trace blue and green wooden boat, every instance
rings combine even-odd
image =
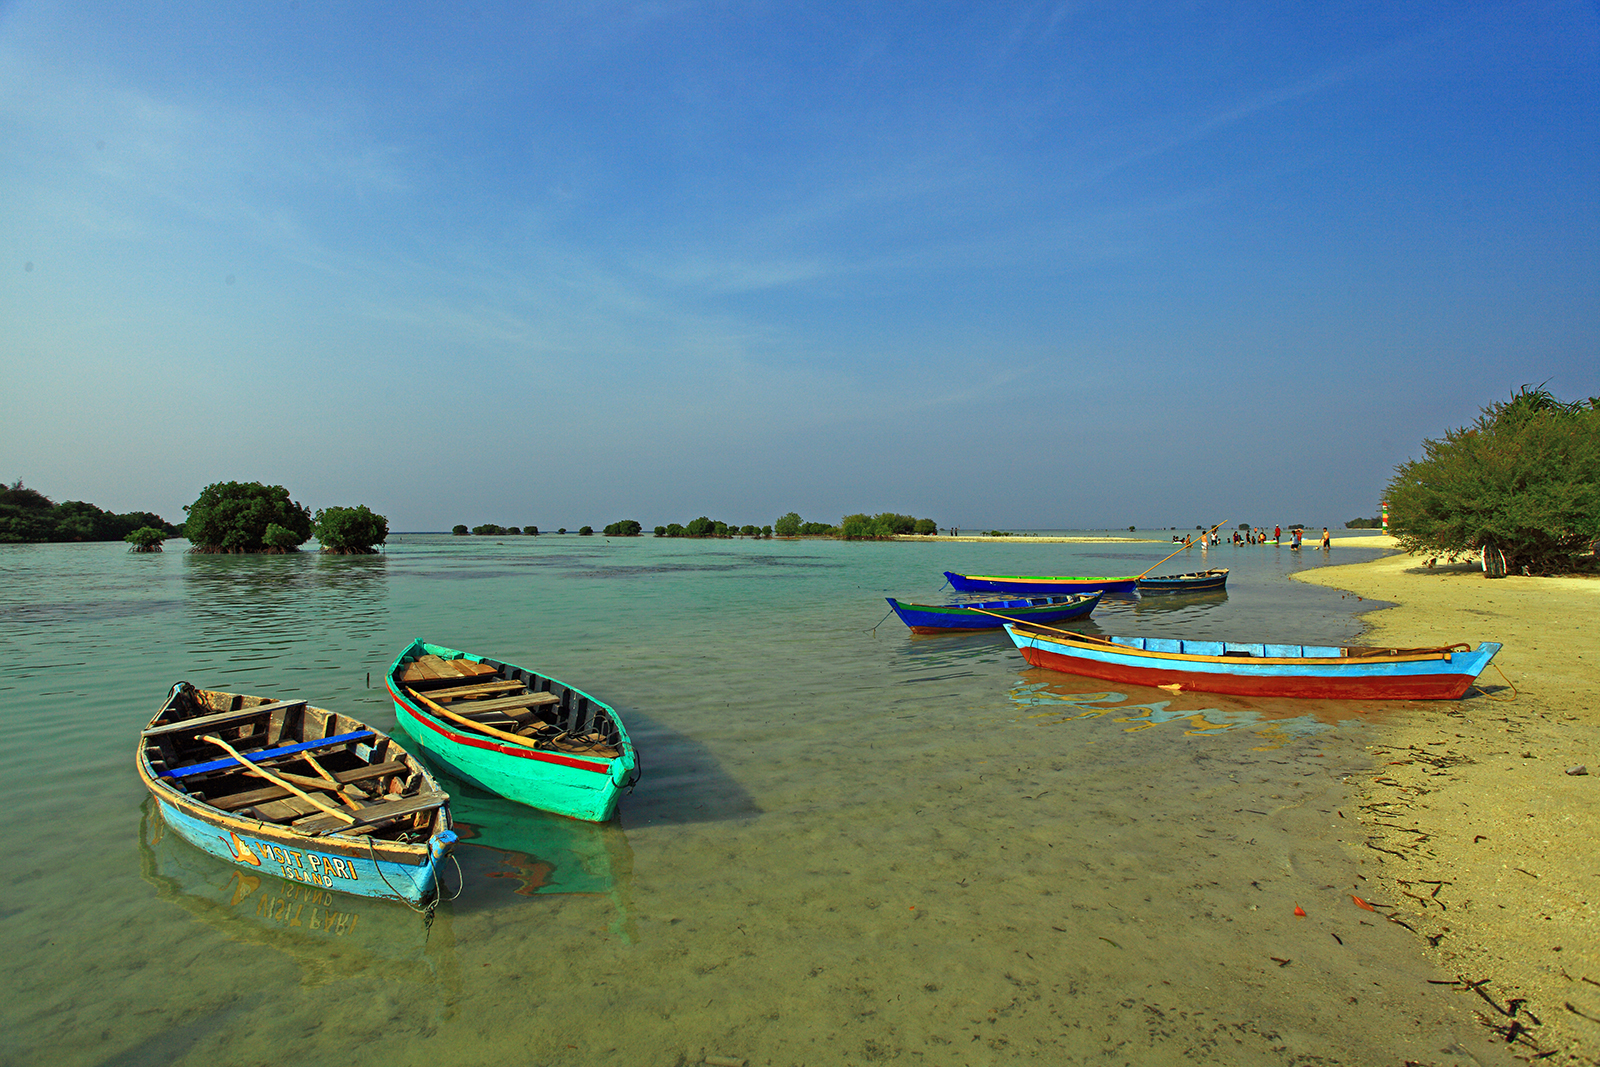
[[[1008,621],[1025,621],[1046,623],[1087,617],[1103,596],[1100,592],[1086,594],[1052,595],[932,605],[903,603],[893,598],[886,598],[892,609],[913,633],[930,634],[982,630],[998,630]]]
[[[450,774],[484,790],[534,808],[592,822],[605,822],[615,815],[620,794],[636,782],[641,772],[636,752],[616,711],[588,694],[548,676],[509,663],[416,640],[401,653],[390,667],[387,683],[401,728]]]
[[[1204,571],[1182,574],[1139,578],[1136,588],[1139,594],[1157,593],[1212,592],[1224,589],[1229,572],[1227,568],[1217,568]]]
[[[426,906],[439,899],[438,865],[454,845],[448,797],[421,763],[387,735],[353,718],[311,706],[306,702],[199,689],[180,681],[140,736],[135,765],[167,828],[203,851],[254,872],[272,874],[309,887]]]
[[[1114,594],[1133,593],[1141,576],[1131,575],[1108,577],[1061,576],[967,575],[946,571],[945,577],[957,592],[995,592],[1016,596],[1021,595],[1087,593],[1098,591]]]

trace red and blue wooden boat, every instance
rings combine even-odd
[[[1041,623],[1064,621],[1089,616],[1103,595],[1096,592],[1089,594],[1067,594],[930,605],[903,603],[893,598],[886,598],[892,609],[913,633],[928,634],[998,629],[1007,621],[1025,621]]]
[[[550,677],[503,661],[417,641],[401,652],[392,665],[386,680],[401,728],[450,774],[492,793],[528,806],[587,821],[606,822],[615,815],[621,791],[636,783],[640,773],[635,749],[615,710],[584,692]]]
[[[420,762],[382,732],[348,716],[309,706],[305,700],[282,700],[201,689],[180,681],[140,736],[135,765],[167,828],[201,850],[250,870],[273,874],[304,885],[425,906],[438,901],[438,865],[455,843],[447,796]]]
[[[1171,592],[1204,592],[1224,589],[1229,570],[1224,568],[1182,574],[1139,578],[1137,584],[1137,591],[1141,594]]]
[[[1058,593],[1089,593],[1098,591],[1106,593],[1120,593],[1133,592],[1139,580],[1139,575],[1111,577],[962,575],[952,572],[944,572],[951,586],[959,592],[996,592],[1017,595],[1028,595]]]
[[[1093,636],[1009,623],[1005,628],[1025,659],[1034,666],[1131,685],[1251,696],[1344,699],[1460,699],[1503,645],[1493,642],[1412,649],[1326,646]]]

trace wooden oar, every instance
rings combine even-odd
[[[1179,549],[1175,551],[1137,576],[1142,579],[1157,567],[1181,552],[1191,547],[1187,542]],[[1206,537],[1208,537],[1223,525],[1230,520],[1225,520],[1215,525],[1206,533]]]
[[[1018,619],[976,607],[968,608],[975,612],[993,616],[1015,624],[1047,630],[1083,640],[1108,644],[1115,643],[1097,636],[1070,631],[1027,620]]]
[[[200,739],[222,748],[250,773],[263,778],[305,800],[326,814],[336,817],[347,823],[354,824],[357,820],[349,814],[322,802],[315,797],[276,775],[258,766],[246,758],[229,744],[216,736],[207,734]]]
[[[308,764],[315,770],[320,777],[332,785],[330,791],[347,807],[354,811],[362,811],[362,806],[345,795],[341,783],[316,760],[308,751],[303,757]]]
[[[405,691],[435,714],[477,732],[484,733],[506,742],[533,749],[538,748],[535,740],[485,725],[447,709],[408,686]],[[543,752],[549,749],[538,749]]]

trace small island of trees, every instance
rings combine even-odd
[[[324,552],[335,554],[370,554],[387,539],[387,519],[364,506],[320,508],[314,516],[306,506],[292,500],[287,488],[255,482],[218,482],[204,488],[196,501],[184,508],[188,515],[183,531],[196,553],[284,553],[296,551],[315,535]]]

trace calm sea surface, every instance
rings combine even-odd
[[[0,826],[0,942],[7,960],[0,1010],[0,1063],[9,1065],[348,1064],[768,1064],[1365,1064],[1505,1062],[1460,995],[1431,984],[1414,935],[1349,901],[1362,888],[1362,848],[1347,783],[1373,771],[1368,747],[1406,706],[1261,701],[1131,690],[1028,668],[1003,634],[912,637],[882,597],[939,602],[943,573],[1137,574],[1172,550],[1164,532],[1149,544],[921,544],[400,535],[376,558],[232,557],[128,554],[121,545],[0,546],[0,764],[8,802]],[[446,779],[461,830],[459,895],[426,924],[408,909],[248,875],[164,834],[133,771],[136,736],[175,682],[311,702],[394,729],[380,677],[412,637],[488,654],[553,674],[617,706],[639,748],[645,775],[613,826],[580,825],[507,804]],[[1224,547],[1180,553],[1157,573],[1232,567],[1226,596],[1104,601],[1087,628],[1100,632],[1337,643],[1359,634],[1356,598],[1286,579],[1295,570],[1372,557],[1370,551]]]

